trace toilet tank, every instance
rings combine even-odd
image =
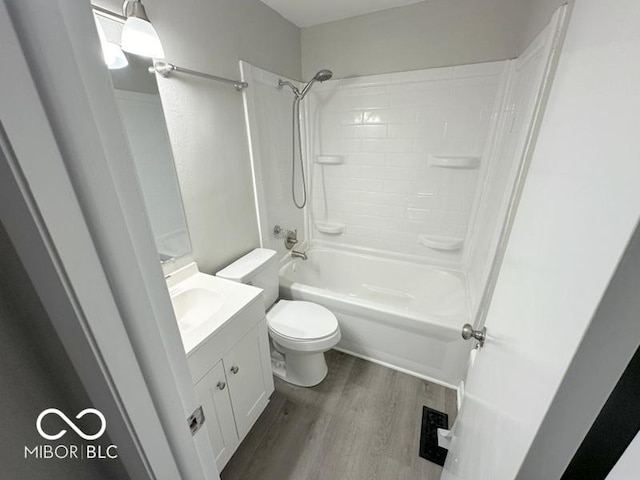
[[[278,298],[279,282],[278,273],[278,264],[276,256],[276,251],[262,248],[257,248],[216,273],[216,276],[222,278],[262,288],[265,300],[265,310],[275,303]]]

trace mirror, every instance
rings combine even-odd
[[[131,54],[125,53],[129,64],[124,68],[109,70],[119,110],[126,132],[151,224],[161,262],[169,262],[191,253],[191,245],[183,207],[182,199],[155,75],[147,71],[152,64],[151,59]],[[106,40],[119,44],[123,23],[101,15],[95,15],[104,30]]]

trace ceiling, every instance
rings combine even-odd
[[[260,0],[278,12],[284,17],[299,27],[305,27],[374,12],[416,3],[424,0]]]

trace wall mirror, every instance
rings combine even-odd
[[[153,233],[161,262],[166,263],[191,253],[192,249],[172,152],[155,74],[150,73],[151,59],[127,53],[124,53],[129,64],[121,68],[109,69],[119,110],[125,129],[149,216]],[[119,44],[123,24],[119,21],[97,13],[95,16],[99,25],[103,30],[106,41]]]

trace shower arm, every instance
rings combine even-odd
[[[285,85],[291,88],[297,98],[301,98],[301,94],[298,88],[290,82],[279,79],[278,82],[278,89],[282,89]]]

